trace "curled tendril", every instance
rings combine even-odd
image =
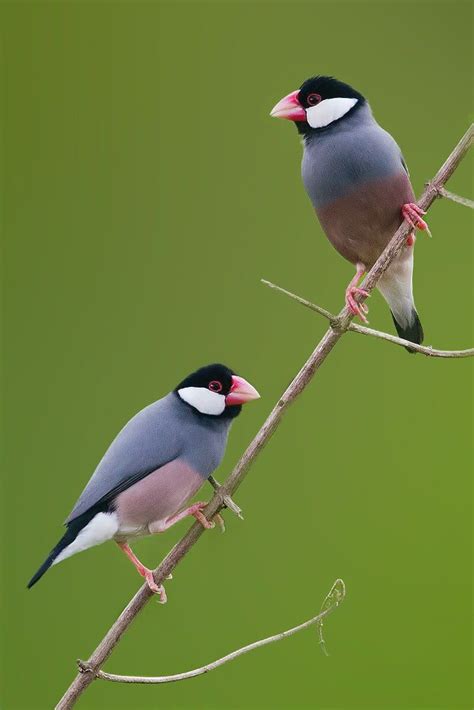
[[[323,612],[328,610],[332,610],[338,607],[345,597],[346,591],[345,585],[342,579],[337,579],[334,583],[331,589],[325,598],[321,607],[320,612]],[[316,624],[316,628],[319,639],[319,643],[323,652],[327,656],[329,656],[327,649],[325,640],[323,636],[323,625],[324,621],[322,617]]]

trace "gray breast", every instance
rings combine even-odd
[[[305,140],[302,167],[302,177],[307,192],[315,208],[322,207],[346,195],[364,183],[380,180],[404,171],[400,149],[392,137],[378,125],[372,115],[370,108],[367,104],[357,109],[353,114],[325,130],[314,134]]]
[[[224,455],[231,423],[230,419],[198,415],[187,405],[179,404],[186,407],[188,416],[182,423],[184,434],[180,457],[205,478],[209,476],[219,465]]]

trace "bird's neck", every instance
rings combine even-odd
[[[328,136],[333,136],[339,133],[356,130],[360,127],[364,127],[375,122],[370,106],[366,100],[358,103],[345,115],[322,128],[315,129],[311,128],[303,134],[303,145],[309,145]]]

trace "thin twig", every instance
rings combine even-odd
[[[339,329],[329,328],[308,359],[281,397],[263,425],[225,482],[224,486],[216,492],[204,512],[208,519],[212,519],[222,508],[224,504],[223,494],[232,496],[245,478],[251,465],[277,428],[285,412],[307,386],[348,327],[353,318],[352,312],[345,306],[337,317]],[[72,707],[80,696],[87,688],[137,615],[153,595],[147,584],[143,584],[110,628],[87,662],[93,672],[87,674],[79,672],[56,706],[56,710],[65,710]],[[471,145],[474,135],[474,126],[471,125],[433,179],[426,187],[418,202],[421,208],[427,210],[438,196],[439,190],[454,172]],[[197,521],[182,538],[154,571],[154,577],[157,584],[161,584],[199,539],[205,530]],[[407,222],[403,222],[386,248],[368,274],[363,285],[367,291],[371,291],[394,258],[398,255],[412,228]]]
[[[113,682],[124,683],[155,684],[170,683],[192,678],[209,672],[249,652],[275,642],[280,641],[315,625],[319,628],[320,640],[323,649],[327,656],[321,631],[323,620],[338,607],[345,597],[345,586],[343,580],[337,579],[323,602],[322,609],[316,616],[292,628],[266,638],[256,641],[234,651],[217,660],[195,669],[186,672],[165,676],[141,676],[121,675],[100,671],[96,673],[96,678]],[[78,659],[79,670],[83,673],[94,672],[88,664]]]
[[[464,358],[474,356],[474,348],[462,350],[456,350],[452,351],[435,349],[430,346],[423,346],[393,335],[357,324],[351,322],[346,330],[379,338],[398,345],[412,349],[429,357],[448,358]],[[261,279],[262,283],[296,301],[302,305],[322,315],[337,327],[337,317],[319,306],[267,280]]]
[[[336,322],[336,316],[325,309],[273,283],[265,279],[261,279],[261,282],[265,285],[281,293],[286,295],[295,300],[306,307],[318,313],[327,319],[331,322]]]
[[[442,350],[433,348],[430,346],[419,345],[393,335],[357,324],[351,323],[348,330],[354,332],[379,338],[402,346],[423,354],[429,357],[442,358],[464,358],[474,356],[474,348],[462,350]]]
[[[468,198],[460,196],[455,193],[449,191],[442,187],[439,187],[438,194],[443,197],[453,201],[464,206],[474,209],[474,201]]]

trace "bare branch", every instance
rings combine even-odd
[[[430,357],[447,358],[462,358],[474,356],[474,348],[463,350],[454,350],[456,351],[434,349],[430,346],[425,346],[416,344],[396,336],[351,322],[346,330],[379,338],[398,345],[409,348]],[[328,319],[333,326],[337,328],[337,317],[332,314],[328,311],[313,303],[269,281],[262,279],[262,283],[279,292],[284,294],[313,311],[318,313]]]
[[[353,316],[348,308],[344,307],[337,317],[337,329],[330,327],[281,397],[257,434],[246,450],[221,489],[217,490],[204,512],[209,521],[224,505],[223,495],[232,496],[245,478],[252,463],[271,437],[288,408],[308,385],[329,354],[352,322]],[[55,710],[65,710],[72,707],[80,696],[87,688],[137,615],[153,595],[147,584],[143,584],[111,627],[90,657],[87,663],[92,672],[88,673],[79,672],[57,705]],[[418,202],[421,208],[427,210],[437,197],[440,189],[454,172],[471,145],[474,135],[474,126],[471,125],[433,179],[426,187]],[[413,227],[404,221],[364,280],[363,287],[370,292],[402,248]],[[205,530],[197,521],[170,552],[153,573],[157,585],[161,584],[199,539]]]
[[[458,195],[443,188],[439,188],[438,193],[440,196],[451,200],[457,203],[470,208],[474,210],[474,201],[464,197]]]
[[[295,300],[306,307],[318,313],[327,319],[331,322],[336,322],[336,316],[325,309],[283,288],[265,279],[261,279],[261,282],[265,285],[281,293],[286,295]]]
[[[464,358],[474,356],[474,348],[462,350],[445,350],[435,349],[430,346],[423,346],[387,333],[363,326],[357,324],[351,323],[348,330],[354,332],[375,337],[412,349],[429,357],[442,358]]]
[[[165,676],[141,676],[121,675],[100,671],[96,672],[96,678],[113,682],[123,683],[158,684],[175,682],[192,678],[209,672],[251,651],[287,638],[316,624],[319,629],[320,643],[327,656],[322,635],[322,624],[324,619],[338,607],[345,597],[345,585],[342,579],[337,579],[323,602],[322,609],[318,615],[292,628],[269,637],[256,641],[234,651],[215,661],[195,669],[186,672]],[[83,673],[93,673],[93,669],[88,664],[78,659],[79,670]]]

